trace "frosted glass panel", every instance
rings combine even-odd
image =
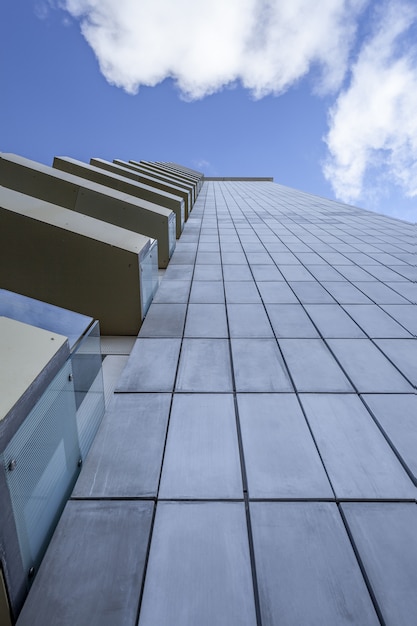
[[[79,470],[78,463],[80,456],[76,419],[76,410],[71,363],[68,361],[49,386],[6,447],[2,458],[6,472],[6,479],[11,499],[15,522],[24,568],[27,570],[38,565],[58,519],[72,488]]]
[[[147,254],[141,256],[140,261],[141,283],[142,316],[145,316],[148,310],[158,286],[158,257],[157,240],[153,240]],[[174,232],[174,243],[175,241],[175,230]]]
[[[100,341],[100,333],[98,321],[96,322],[89,332],[83,339],[71,357],[77,413],[77,424],[81,456],[84,461],[103,417],[105,408]]]
[[[169,252],[170,258],[173,253],[175,249],[176,243],[176,217],[175,213],[172,212],[169,218],[168,228],[169,232]]]

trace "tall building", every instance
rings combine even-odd
[[[269,179],[205,179],[191,211],[136,338],[118,338],[113,351],[125,364],[99,430],[17,622],[19,626],[72,625],[207,626],[414,625],[417,613],[417,398],[416,229],[415,225],[280,186]],[[153,164],[155,174],[160,169],[182,172],[179,166]],[[185,176],[199,175],[183,168]]]

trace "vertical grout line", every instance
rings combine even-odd
[[[386,624],[379,606],[365,568],[353,537],[342,507],[337,503],[338,510],[340,515],[348,537],[357,561],[366,586],[373,605],[378,618],[382,626],[386,626]]]
[[[248,544],[251,567],[255,610],[257,626],[262,626],[262,622],[256,564],[250,510],[247,477],[242,437],[237,398],[236,385],[234,371],[232,350],[231,346],[230,329],[227,308],[225,289],[224,285],[223,264],[222,265],[223,287],[225,299],[226,322],[227,324],[228,340],[233,390],[233,394],[235,413],[235,419],[238,443],[242,481],[243,493],[247,528]],[[227,200],[223,197],[226,207],[228,207]]]
[[[138,603],[136,619],[136,625],[139,625],[140,614],[145,586],[148,566],[152,542],[154,528],[158,505],[159,499],[159,492],[166,449],[168,437],[170,421],[175,392],[175,387],[177,378],[182,347],[184,336],[185,326],[194,273],[195,269],[195,261],[187,301],[187,310],[183,328],[180,347],[174,380],[169,409],[163,449],[161,457],[161,463],[156,493],[154,501],[154,508],[151,523],[147,549],[143,572],[141,586]],[[206,195],[202,200],[204,201],[203,215],[204,215]],[[201,234],[201,224],[200,227],[198,239],[199,242]],[[196,255],[198,250],[198,241],[197,244]],[[195,207],[196,200],[193,207]],[[185,228],[184,226],[183,233]]]
[[[139,595],[137,609],[135,624],[139,624],[140,614],[144,591],[147,571],[150,554],[153,532],[155,522],[157,506],[157,501],[155,497],[154,503],[151,522],[145,559],[143,570],[142,578]]]
[[[158,483],[157,492],[157,499],[158,499],[164,461],[168,437],[171,414],[175,395],[175,391],[179,368],[183,344],[186,321],[188,313],[188,308],[189,304],[195,269],[196,260],[194,260],[194,264],[187,301],[187,306],[180,344],[180,348],[177,362],[172,391],[165,438],[161,462],[161,466]],[[201,235],[202,227],[200,223],[200,227],[197,241],[196,252],[196,257],[198,253],[198,245]],[[204,217],[205,205],[206,196],[202,199],[204,203],[202,213],[201,224]],[[197,198],[193,206],[193,210],[197,202]]]
[[[372,419],[392,450],[396,457],[414,485],[417,486],[417,478],[408,466],[398,450],[397,449],[388,434],[380,423],[370,406],[366,402],[366,401],[363,397],[364,394],[358,394],[360,400]],[[413,394],[405,394],[408,395],[415,395]]]

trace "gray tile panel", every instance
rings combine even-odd
[[[139,338],[135,343],[126,366],[120,378],[116,388],[116,392],[169,392],[173,390],[181,342],[180,338]]]
[[[191,222],[192,220],[189,218],[186,225],[187,225],[187,230],[182,233],[181,237],[181,241],[192,242],[197,243],[199,240],[199,227],[194,227]]]
[[[320,336],[301,304],[267,304],[265,307],[275,334],[277,338],[316,338]]]
[[[302,304],[327,303],[334,303],[335,301],[333,297],[326,291],[320,283],[316,281],[299,282],[293,281],[295,282],[289,282],[289,284]]]
[[[202,224],[202,229],[201,234],[199,240],[200,243],[204,242],[207,243],[212,243],[219,242],[219,235],[216,230],[217,229],[213,229],[207,228],[205,224]]]
[[[413,335],[417,336],[417,310],[415,305],[408,304],[406,305],[381,305],[381,308],[387,312],[394,319],[403,326]]]
[[[175,251],[171,258],[171,262],[175,265],[183,264],[186,265],[194,264],[196,255],[196,252],[187,252]]]
[[[160,303],[185,303],[188,301],[190,289],[190,280],[173,280],[165,278],[161,283],[153,299],[153,304]]]
[[[364,294],[377,304],[406,304],[409,302],[398,293],[383,283],[378,281],[374,281],[370,282],[361,282],[356,285]],[[399,284],[403,283],[395,283],[395,285]]]
[[[324,288],[328,291],[339,304],[369,304],[372,302],[356,287],[347,281],[342,282],[338,281],[335,282],[331,281],[326,281],[321,283]]]
[[[396,366],[409,381],[416,387],[417,385],[417,342],[414,337],[410,339],[376,339],[375,342],[379,347]]]
[[[247,265],[247,258],[243,252],[234,252],[222,251],[222,263],[225,265],[229,264],[234,265],[241,265],[239,264]]]
[[[288,281],[315,281],[314,277],[306,268],[302,266],[292,265],[280,265],[280,270],[284,277]]]
[[[389,626],[415,626],[417,612],[417,596],[415,592],[417,585],[417,505],[410,503],[384,503],[343,503],[341,507],[373,593],[385,624]]]
[[[177,243],[176,247],[176,251],[183,252],[196,252],[197,250],[198,244],[195,242],[188,242],[182,239]]]
[[[364,266],[375,265],[379,264],[379,261],[366,254],[358,252],[344,252],[345,256],[351,260],[356,264],[360,266]]]
[[[160,303],[153,303],[149,309],[139,333],[139,337],[182,337],[183,334],[187,304]]]
[[[251,270],[247,264],[242,264],[238,265],[223,265],[223,276],[225,281],[251,281],[252,277]]]
[[[271,256],[278,267],[285,265],[301,265],[300,261],[299,261],[295,255],[290,252],[271,252]]]
[[[272,266],[273,262],[271,256],[266,252],[247,252],[246,257],[247,255],[247,260],[250,265],[254,265],[271,264]]]
[[[374,344],[369,339],[328,339],[327,343],[351,379],[357,390],[361,393],[410,393],[414,389]]]
[[[364,394],[362,397],[388,441],[389,441],[417,485],[417,457],[416,453],[417,445],[417,394]]]
[[[280,252],[288,252],[289,247],[287,246],[276,238],[275,241],[269,242],[265,245],[265,246],[269,253],[275,252],[273,253]],[[300,242],[299,246],[303,246],[304,245]],[[276,260],[275,258],[275,262],[280,262]]]
[[[250,503],[255,558],[257,571],[261,613],[263,626],[330,625],[362,624],[368,626],[378,626],[379,622],[338,510],[334,503],[278,502]]]
[[[334,265],[353,265],[353,262],[344,255],[337,252],[322,252],[321,255],[329,264]]]
[[[281,273],[275,265],[264,265],[255,265],[251,266],[251,270],[254,278],[256,282],[267,281],[283,281],[284,279]]]
[[[225,281],[224,285],[227,303],[260,303],[261,301],[256,285],[255,281]]]
[[[184,265],[185,264],[175,265],[171,261],[164,273],[164,279],[171,281],[178,280],[191,280],[193,274],[194,268],[194,264]]]
[[[369,255],[374,259],[378,261],[378,262],[387,266],[394,266],[401,265],[405,264],[405,259],[403,262],[402,258],[408,258],[408,254],[396,254],[395,256],[382,252],[373,252]],[[415,261],[415,257],[413,255],[410,259],[410,261]]]
[[[123,498],[156,497],[161,469],[171,398],[171,394],[116,394],[103,420],[74,489],[73,498]]]
[[[356,322],[365,332],[371,338],[406,338],[412,336],[381,308],[373,304],[369,305],[345,305],[343,307]]]
[[[323,340],[319,339],[280,339],[279,343],[289,370],[296,388],[300,392],[353,392],[353,388],[340,367],[328,349]]]
[[[140,617],[139,626],[160,626],[168,624],[186,626],[229,626],[234,623],[243,626],[256,626],[256,619],[244,504],[237,502],[174,503],[160,502],[157,509]]]
[[[333,281],[331,282],[340,281],[344,282],[345,277],[335,269],[329,265],[325,264],[326,265],[310,265],[306,266],[311,274],[319,281]]]
[[[224,241],[224,237],[223,239],[222,237],[220,246],[222,252],[243,252],[242,244],[238,243],[230,243],[228,240]]]
[[[228,332],[226,312],[226,308],[224,304],[189,304],[187,314],[184,336],[189,337],[201,338],[205,337],[218,338],[228,338]]]
[[[314,252],[297,252],[296,256],[304,266],[313,265],[321,265],[328,266],[327,262],[318,254]]]
[[[261,242],[252,242],[246,243],[247,242],[243,243],[243,248],[248,255],[248,253],[252,254],[256,253],[257,254],[265,254],[265,249]],[[265,259],[266,263],[270,263],[270,258],[268,254]],[[257,258],[257,257],[253,258],[256,262]],[[251,261],[250,260],[251,264],[256,264]],[[252,227],[254,223],[252,220]]]
[[[198,246],[198,252],[219,252],[220,250],[220,246],[219,242],[200,242]],[[218,261],[215,262],[218,263]]]
[[[323,258],[322,252],[326,252],[329,253],[333,250],[331,246],[321,241],[317,241],[315,238],[311,238],[308,243],[309,243],[308,249],[313,250],[317,253]],[[296,251],[299,251],[299,244],[287,244],[290,248]]]
[[[395,267],[401,264],[400,266],[407,264],[412,265],[416,264],[416,256],[415,238],[414,240],[414,244],[406,244],[399,247],[395,250],[393,250],[393,254],[390,259],[386,261],[386,265],[391,265]]]
[[[417,495],[416,489],[381,432],[359,398],[353,394],[302,394],[300,398],[329,477],[338,499],[414,499]]]
[[[261,339],[232,339],[231,341],[233,360],[233,367],[237,392],[284,392],[293,391],[293,388],[277,344],[276,339]]]
[[[233,387],[228,339],[190,339],[186,338],[183,342],[176,385],[176,391],[185,392],[233,392]]]
[[[285,304],[298,303],[297,297],[286,282],[264,281],[256,283],[262,299],[265,304],[280,304],[287,303]]]
[[[192,284],[190,298],[190,303],[225,303],[223,283],[221,281],[205,280],[194,280]]]
[[[221,250],[235,252],[241,252],[243,249],[239,240],[238,236],[235,232],[234,228],[228,229],[224,226],[222,226],[219,235]],[[201,241],[206,239],[205,235],[202,233]]]
[[[233,395],[223,394],[176,394],[173,401],[159,495],[163,499],[243,499],[243,493],[236,424],[235,409]]]
[[[351,318],[339,304],[312,304],[310,305],[305,305],[305,309],[317,327],[324,338],[364,338],[365,334],[355,322]]]
[[[366,282],[372,280],[372,275],[366,270],[359,267],[355,265],[335,265],[334,268],[347,279],[351,281],[361,282],[365,281]]]
[[[274,337],[273,332],[264,308],[263,304],[227,304],[227,310],[230,333],[230,337],[246,337],[250,338],[263,337]]]
[[[406,266],[395,267],[395,271],[410,280],[416,283],[417,279],[417,268],[415,264],[414,265]]]
[[[392,282],[386,283],[390,288],[405,298],[410,302],[417,305],[417,278],[415,278],[413,282],[401,282],[403,283],[396,282]],[[415,264],[417,264],[417,259],[414,260]]]
[[[102,501],[70,501],[67,505],[18,621],[19,626],[72,625],[111,626],[119,624],[126,626],[135,626],[153,510],[152,502]]]
[[[294,394],[238,394],[239,414],[249,494],[249,498],[264,499],[303,498],[332,499],[334,495],[307,424]]]
[[[383,265],[377,265],[373,266],[368,266],[366,269],[367,272],[377,279],[385,282],[386,281],[403,282],[407,280],[405,277],[400,274],[395,270],[390,268]]]
[[[201,265],[195,266],[194,277],[194,281],[222,281],[222,267],[220,264],[214,265],[210,265]]]
[[[213,265],[220,264],[221,260],[220,257],[220,252],[205,252],[199,251],[197,254],[196,261],[196,265],[203,264]]]

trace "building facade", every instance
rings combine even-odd
[[[139,332],[131,341],[126,362],[102,423],[19,618],[18,625],[75,624],[162,626],[258,626],[316,624],[415,625],[417,610],[417,400],[416,229],[415,225],[286,188],[267,180],[205,179]]]

